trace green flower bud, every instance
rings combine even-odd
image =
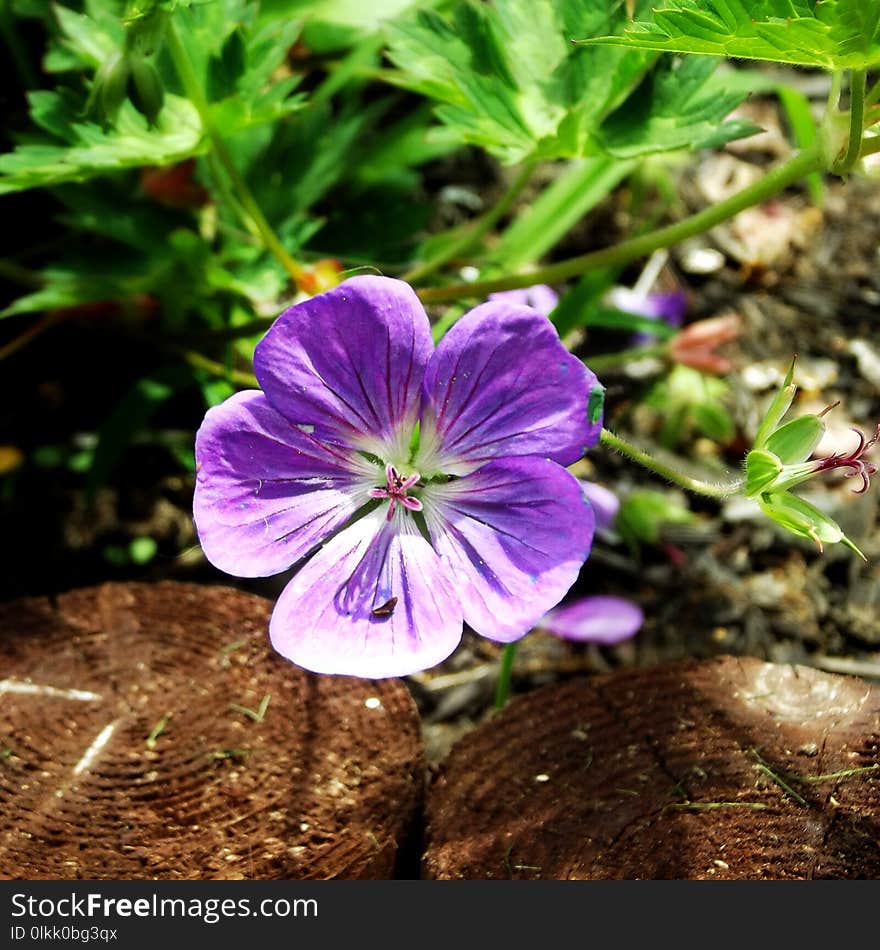
[[[769,452],[775,454],[784,465],[798,464],[807,460],[812,454],[825,432],[825,424],[819,416],[811,414],[799,417],[777,428],[766,440],[763,447]]]
[[[774,454],[761,449],[754,449],[747,454],[745,462],[746,476],[745,494],[751,498],[769,490],[783,470],[783,466],[778,457]]]
[[[767,440],[777,427],[789,409],[793,401],[797,387],[792,383],[795,360],[793,360],[781,388],[772,401],[755,437],[754,448],[763,448]]]
[[[114,122],[120,108],[127,97],[127,91],[130,74],[130,66],[127,57],[121,53],[116,53],[103,65],[96,78],[93,94],[97,99],[102,117],[109,122]]]
[[[824,550],[824,543],[842,543],[865,560],[865,556],[851,540],[847,538],[838,524],[814,506],[797,496],[786,493],[767,493],[758,497],[758,503],[764,513],[786,530],[798,536],[806,538],[817,544],[820,552]]]
[[[158,72],[150,62],[133,53],[130,57],[131,67],[131,74],[130,97],[133,104],[140,113],[145,116],[150,126],[154,125],[161,111],[164,99],[164,89]]]

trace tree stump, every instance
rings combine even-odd
[[[153,584],[113,584],[65,593],[55,605],[39,597],[0,603],[0,877],[7,879],[269,879],[386,878],[394,876],[399,847],[407,838],[422,799],[424,766],[418,712],[401,680],[370,681],[305,673],[273,652],[266,633],[272,604],[260,597],[225,588],[168,582]]]
[[[747,658],[725,657],[703,662],[687,661],[649,669],[623,671],[546,687],[518,699],[459,742],[442,765],[428,793],[424,876],[445,879],[528,878],[697,879],[880,878],[880,689],[858,679],[822,673],[811,668],[770,664]]]

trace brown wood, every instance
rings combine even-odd
[[[70,592],[54,604],[34,597],[0,604],[0,877],[7,879],[62,879],[385,878],[394,876],[399,846],[407,839],[422,796],[424,765],[417,710],[403,681],[310,675],[273,653],[266,634],[271,602],[228,588],[166,582],[155,584],[113,584]]]
[[[424,875],[437,878],[611,878],[640,879],[877,878],[880,874],[880,690],[862,680],[744,658],[723,657],[620,672],[549,686],[523,696],[459,742],[441,766],[427,797],[427,848],[423,861]]]

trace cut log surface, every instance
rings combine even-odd
[[[428,793],[423,876],[444,879],[732,879],[880,878],[880,689],[862,680],[744,658],[724,657],[614,673],[545,687],[520,698],[461,740],[442,764]]]
[[[7,879],[270,879],[390,878],[422,799],[424,765],[417,710],[403,681],[310,675],[273,653],[266,634],[272,604],[263,598],[226,588],[167,582],[155,584],[113,584],[70,592],[55,602],[31,597],[0,604],[0,877]]]

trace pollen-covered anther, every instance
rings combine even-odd
[[[877,465],[862,458],[878,441],[880,437],[880,423],[878,423],[874,435],[870,440],[866,440],[864,435],[860,430],[853,428],[859,439],[859,444],[853,452],[847,454],[837,453],[819,462],[817,471],[823,472],[838,468],[848,468],[852,470],[844,474],[848,478],[857,476],[862,479],[862,487],[852,490],[860,495],[868,490],[871,476],[877,473]]]
[[[398,502],[407,509],[413,511],[423,511],[423,504],[418,498],[410,496],[406,493],[417,484],[421,478],[420,473],[415,472],[405,477],[398,472],[394,465],[388,464],[385,471],[386,475],[386,488],[374,488],[369,491],[370,497],[382,499],[389,498],[389,504],[387,520],[391,522]]]

